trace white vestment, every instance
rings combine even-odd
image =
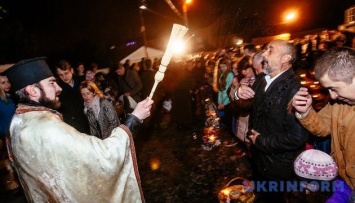
[[[126,126],[122,125],[113,130],[111,136],[103,140],[79,132],[61,120],[61,115],[50,109],[23,105],[19,105],[11,123],[9,148],[22,185],[26,193],[27,198],[29,202],[69,202],[92,203],[117,202],[129,203],[144,202],[144,199],[141,187],[132,135]]]

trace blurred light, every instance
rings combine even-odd
[[[289,11],[285,13],[284,19],[286,23],[290,22],[295,21],[295,20],[297,17],[297,12],[295,11]]]
[[[319,84],[319,81],[314,81],[313,84]]]
[[[183,53],[185,51],[186,47],[186,45],[184,41],[180,40],[175,42],[174,43],[174,53],[179,54]]]
[[[296,15],[295,13],[290,13],[286,15],[285,19],[288,21],[290,21],[294,19]]]
[[[156,170],[160,168],[160,164],[161,164],[160,160],[157,158],[152,158],[150,161],[150,166],[152,170]]]
[[[302,78],[306,77],[306,74],[300,74],[301,79]]]
[[[143,10],[147,9],[147,6],[145,5],[141,5],[139,8]]]
[[[214,135],[210,135],[209,138],[210,141],[213,142],[216,140],[216,136]]]
[[[110,48],[111,50],[114,49],[115,49],[115,45],[112,45]]]
[[[192,0],[185,0],[185,4],[189,4],[192,3]]]
[[[243,40],[241,39],[237,39],[236,41],[236,45],[242,45],[243,44]]]
[[[289,33],[285,33],[277,35],[276,34],[275,39],[289,40],[291,36],[291,34]]]
[[[124,45],[127,46],[132,46],[137,44],[137,42],[135,41],[132,41],[128,42]]]

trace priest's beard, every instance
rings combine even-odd
[[[53,100],[48,99],[47,95],[46,94],[42,88],[41,86],[40,88],[41,96],[38,101],[39,101],[40,104],[46,107],[53,109],[57,109],[59,108],[61,104],[57,97]]]

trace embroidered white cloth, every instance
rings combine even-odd
[[[56,113],[40,109],[45,107],[32,107],[20,105],[13,119],[10,129],[11,135],[9,145],[13,160],[29,202],[99,202],[112,202],[135,203],[144,202],[138,171],[135,154],[133,140],[129,130],[123,125],[114,129],[110,137],[102,140],[95,137],[80,133],[70,126],[64,123]]]

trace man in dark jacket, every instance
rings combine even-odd
[[[286,41],[280,40],[274,40],[268,46],[266,51],[262,54],[265,63],[264,67],[265,77],[259,77],[252,88],[245,86],[240,87],[237,94],[240,99],[249,99],[253,98],[251,111],[249,128],[251,129],[249,137],[253,144],[256,177],[260,180],[273,181],[280,181],[293,180],[294,176],[293,169],[293,163],[299,152],[303,149],[308,138],[308,133],[299,123],[292,112],[290,103],[295,93],[300,89],[300,83],[296,75],[292,69],[292,64],[295,60],[296,56],[296,51],[295,46]],[[261,195],[261,199],[266,202],[284,202],[282,193],[271,193],[267,191]]]
[[[88,122],[83,110],[84,110],[84,102],[79,89],[80,82],[74,76],[74,72],[69,62],[65,61],[66,60],[61,60],[56,67],[56,72],[60,79],[58,84],[62,89],[62,93],[58,96],[61,102],[61,106],[59,110],[62,113],[64,121],[65,122],[73,127],[80,132],[90,134]]]
[[[130,96],[134,99],[137,103],[141,101],[141,97],[142,83],[141,79],[139,75],[136,71],[124,68],[123,64],[119,64],[115,69],[115,71],[118,75],[117,80],[118,85],[120,89],[120,90],[119,94],[124,96],[124,101],[129,101],[126,98]],[[128,109],[126,108],[130,108],[125,105],[126,113],[130,113],[133,109]]]

